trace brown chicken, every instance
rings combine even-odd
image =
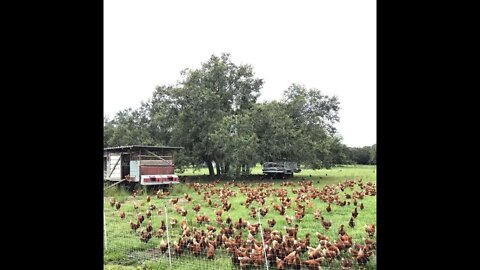
[[[149,195],[148,195],[146,199],[148,203],[149,201],[150,203],[151,197]]]
[[[172,199],[169,201],[173,204],[177,204],[177,203],[179,199],[178,197],[173,199]]]
[[[326,209],[328,211],[326,212],[331,212],[331,204],[329,203]]]
[[[373,238],[375,231],[375,225],[373,224],[369,224],[371,225],[365,225],[365,230],[368,234],[370,238]]]
[[[314,214],[314,218],[318,220],[319,218],[320,220],[321,214],[321,210],[317,209],[313,214]]]
[[[344,229],[344,225],[342,224],[338,232],[338,234],[342,236],[346,234],[345,230]]]
[[[207,255],[207,259],[212,259],[213,261],[215,253],[215,249],[214,245],[213,245],[209,243],[208,246]]]
[[[152,214],[151,211],[152,210],[147,210],[146,213],[147,218],[150,218]]]
[[[217,224],[220,224],[218,225],[223,224],[223,220],[221,216],[216,216],[216,220]]]
[[[229,214],[226,220],[226,224],[231,224],[232,220]]]
[[[277,256],[276,259],[276,269],[277,269],[281,270],[280,269],[284,270],[285,269],[285,265],[284,261],[280,259]]]
[[[351,217],[349,222],[349,226],[353,228],[355,227],[355,223],[354,222],[353,217]]]
[[[168,244],[162,239],[159,247],[162,254],[164,254],[168,249]]]
[[[329,229],[332,225],[331,221],[327,221],[323,219],[325,218],[322,216],[321,218],[322,222],[322,226],[327,230],[329,230]]]
[[[230,210],[231,206],[231,203],[227,204],[229,205],[225,204],[223,206],[224,211],[226,211],[226,212]]]
[[[269,226],[273,228],[276,223],[275,219],[271,219],[273,220],[268,220],[268,222]]]
[[[144,217],[142,214],[138,214],[137,216],[137,220],[139,224],[142,224],[145,218]]]
[[[269,208],[268,210],[268,207],[264,207],[260,209],[260,214],[262,217],[266,217],[265,216],[268,212]]]
[[[125,218],[125,212],[122,211],[120,214],[120,218],[123,219]]]
[[[173,218],[170,218],[170,223],[171,227],[175,227],[178,222],[177,219]]]
[[[200,205],[195,205],[193,208],[194,211],[198,213],[200,211],[201,207]]]
[[[133,223],[132,219],[131,221],[130,219],[130,226],[133,231],[136,231],[140,226],[141,225],[137,222],[138,223]]]
[[[152,223],[151,221],[148,221],[148,223],[146,227],[146,231],[149,232],[151,232],[153,230]]]
[[[160,228],[164,231],[168,230],[167,229],[166,225],[165,224],[165,220],[164,222],[162,219]]]
[[[363,201],[360,205],[360,209],[363,210],[364,208]]]
[[[351,260],[347,259],[341,258],[341,268],[344,270],[348,270],[352,269],[353,265],[353,262]]]
[[[247,269],[250,265],[251,261],[250,257],[246,256],[244,257],[238,257],[238,259],[240,266],[241,269]]]
[[[355,218],[358,216],[357,208],[355,207],[354,211],[352,213],[352,217]]]
[[[116,203],[116,200],[113,198],[112,197],[109,201],[109,202],[112,208],[113,207],[114,207]]]
[[[117,210],[119,210],[121,206],[120,202],[116,202],[115,206]]]
[[[305,261],[302,263],[307,269],[312,270],[321,270],[320,264],[321,258],[317,258],[319,259],[312,259]]]

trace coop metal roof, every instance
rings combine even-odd
[[[131,150],[138,149],[157,150],[166,150],[164,149],[171,150],[176,150],[183,149],[183,147],[179,147],[163,146],[154,146],[136,145],[132,145],[128,146],[121,146],[104,148],[104,151],[116,151]]]

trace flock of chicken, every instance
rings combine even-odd
[[[317,231],[314,235],[318,240],[318,246],[311,246],[311,234],[307,233],[304,237],[297,237],[307,207],[313,209],[313,200],[320,200],[328,204],[324,211],[332,212],[332,204],[342,207],[354,205],[348,226],[355,227],[355,220],[364,206],[362,201],[365,196],[376,196],[376,185],[371,182],[364,183],[360,180],[347,180],[338,184],[316,189],[311,181],[289,182],[281,182],[279,189],[272,183],[261,183],[255,186],[248,184],[231,181],[218,186],[219,180],[206,184],[195,183],[187,184],[192,190],[202,196],[206,207],[214,208],[215,220],[203,212],[200,204],[194,202],[192,207],[187,207],[192,201],[191,195],[185,193],[182,198],[177,197],[168,199],[171,193],[158,191],[154,195],[164,203],[168,204],[184,219],[180,222],[174,218],[170,218],[169,230],[178,230],[180,237],[171,244],[172,256],[180,256],[185,253],[214,259],[216,249],[224,249],[230,255],[233,263],[243,269],[263,267],[267,263],[279,269],[321,269],[322,265],[333,265],[336,261],[342,269],[351,269],[355,266],[364,267],[376,251],[375,224],[366,224],[364,228],[365,236],[362,243],[354,243],[345,230],[344,225],[335,225],[338,229],[338,236],[335,240]],[[150,196],[146,196],[146,202],[142,202],[140,206],[148,205],[145,212],[139,211],[139,205],[134,202],[133,206],[136,212],[136,220],[130,220],[130,228],[135,232],[140,229],[139,237],[141,241],[146,243],[154,236],[162,239],[159,247],[162,254],[168,251],[168,245],[164,239],[167,226],[163,220],[158,228],[153,228],[151,219],[141,228],[146,218],[150,219],[153,211],[157,210],[157,215],[162,215],[162,209],[157,209]],[[277,220],[267,218],[268,224],[252,223],[241,217],[233,221],[229,213],[232,206],[229,199],[237,196],[238,191],[246,197],[239,207],[250,208],[249,216],[256,220],[260,217],[266,217],[268,213],[274,211],[285,218],[287,226],[276,228]],[[330,230],[334,224],[322,215],[323,209],[314,209],[313,216],[326,231]],[[188,225],[186,218],[190,208],[195,212],[195,219],[199,226]],[[120,218],[125,219],[125,212],[120,211],[121,203],[112,198],[109,204],[118,211]],[[286,209],[294,209],[294,216],[286,215]],[[287,187],[291,187],[291,191],[295,196],[289,197]],[[278,198],[277,203],[272,198]],[[140,196],[135,192],[134,197]],[[254,208],[253,203],[260,209]]]

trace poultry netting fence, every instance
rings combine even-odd
[[[317,241],[315,233],[318,227],[285,227],[272,229],[267,220],[257,211],[256,218],[244,217],[242,223],[237,220],[231,220],[228,225],[224,218],[218,219],[201,215],[207,211],[214,212],[216,208],[205,209],[196,213],[193,219],[191,215],[178,219],[179,210],[165,204],[149,211],[148,215],[134,211],[128,215],[112,208],[106,207],[104,211],[104,261],[124,265],[136,265],[150,263],[156,266],[152,269],[376,269],[376,251],[370,251],[357,247],[355,255],[351,255],[346,247],[340,250],[327,241]],[[311,243],[305,243],[306,234],[311,234]],[[288,236],[303,235],[303,239],[294,239]],[[288,230],[296,230],[291,235]],[[350,247],[355,248],[350,242]]]

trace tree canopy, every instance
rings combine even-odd
[[[300,162],[313,168],[329,167],[341,163],[346,163],[353,159],[368,162],[376,161],[376,155],[369,150],[367,158],[361,151],[351,151],[341,143],[341,137],[335,129],[335,123],[340,120],[338,114],[340,103],[337,97],[322,94],[320,90],[313,88],[308,90],[304,85],[293,84],[284,91],[282,100],[259,103],[257,99],[264,83],[263,79],[256,77],[252,66],[233,64],[229,54],[223,54],[219,57],[213,55],[197,69],[186,69],[180,72],[181,78],[175,85],[164,85],[156,87],[151,98],[135,110],[130,108],[118,112],[112,120],[104,118],[104,147],[135,144],[181,146],[185,148],[177,155],[176,165],[180,168],[189,165],[196,167],[207,166],[210,174],[231,174],[249,173],[249,168],[258,162],[285,160]]]

